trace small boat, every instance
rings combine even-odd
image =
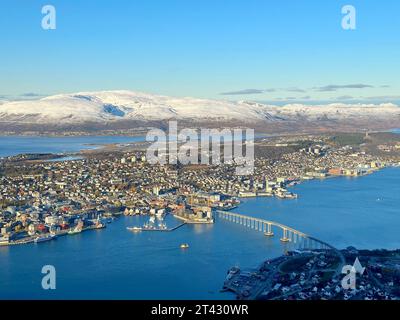
[[[237,266],[235,266],[231,268],[228,272],[228,273],[232,274],[236,274],[240,272],[240,268]]]
[[[79,220],[74,228],[71,228],[68,232],[69,235],[73,235],[81,233],[83,229],[84,224],[82,220]]]
[[[158,210],[156,214],[155,214],[157,219],[159,220],[163,220],[164,218],[164,210]]]
[[[167,230],[167,225],[164,223],[159,223],[158,225],[158,229],[161,230]]]
[[[238,274],[239,272],[240,274],[240,268],[236,266],[233,267],[229,270],[227,275],[226,280],[228,280],[228,281],[232,279],[234,275]]]
[[[104,220],[99,218],[95,220],[94,227],[96,229],[101,229],[106,228],[106,224],[107,220]]]
[[[189,244],[185,243],[183,244],[181,244],[180,247],[181,249],[185,249],[189,248]]]
[[[279,192],[277,194],[276,192],[276,196],[279,198],[284,199],[297,199],[298,197],[298,195],[290,192]]]
[[[51,235],[53,234],[45,236],[35,238],[34,241],[34,243],[38,243],[50,241],[56,239],[56,235]]]
[[[134,227],[127,227],[127,230],[134,232],[141,232],[142,230],[142,228],[140,227],[136,227],[136,226]]]
[[[147,230],[145,231],[150,230],[154,230],[157,228],[152,224],[144,224],[142,230]]]
[[[239,207],[237,205],[229,204],[225,204],[222,206],[222,210],[225,211],[230,211],[235,209]]]
[[[69,236],[70,235],[73,235],[78,234],[82,232],[82,229],[80,228],[74,228],[76,229],[72,229],[68,231]]]

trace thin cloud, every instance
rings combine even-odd
[[[350,84],[346,85],[328,85],[320,87],[315,87],[314,90],[322,92],[329,92],[336,91],[342,89],[359,89],[370,88],[374,88],[374,86],[365,84]]]
[[[228,92],[220,93],[220,95],[246,95],[261,94],[265,92],[267,92],[267,90],[255,89],[245,89],[243,90],[234,91]]]
[[[354,97],[349,95],[342,95],[344,96],[340,96],[336,97],[336,100],[350,100],[354,99]]]
[[[26,92],[28,93],[24,93],[15,95],[6,94],[0,95],[0,99],[5,99],[8,101],[19,101],[34,100],[43,97],[47,96],[46,95],[32,92]]]
[[[394,95],[390,96],[391,95],[387,96],[372,96],[366,97],[363,99],[372,100],[398,100],[400,99],[400,95]]]
[[[19,96],[23,97],[39,97],[44,95],[38,93],[28,92],[29,93],[24,93]]]
[[[297,87],[288,87],[290,88],[282,89],[289,92],[293,92],[302,93],[306,92],[305,90]]]

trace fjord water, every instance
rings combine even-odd
[[[0,247],[0,299],[29,299],[33,298],[46,299],[52,298],[79,299],[87,298],[110,299],[201,299],[234,298],[229,294],[220,292],[227,270],[234,265],[245,267],[256,267],[265,257],[283,254],[283,249],[277,240],[268,241],[260,234],[223,221],[213,225],[185,226],[173,232],[144,232],[136,234],[128,231],[125,227],[142,224],[147,218],[139,217],[124,217],[108,225],[107,229],[87,232],[74,236],[67,236],[51,242],[10,247]],[[41,269],[44,265],[54,265],[57,272],[57,289],[53,291],[44,291],[41,287]],[[168,226],[178,223],[172,216],[167,221]],[[180,248],[181,243],[188,243],[191,247],[185,250]]]
[[[0,136],[0,157],[12,156],[24,153],[68,153],[77,152],[84,149],[92,149],[104,144],[122,143],[126,143],[139,141],[143,141],[145,137],[114,136],[85,136],[63,137],[53,137],[31,136]]]
[[[114,299],[203,299],[234,298],[229,293],[219,293],[228,268],[235,265],[245,268],[255,267],[265,259],[283,254],[284,248],[279,242],[279,230],[273,239],[268,239],[261,233],[227,221],[219,220],[213,225],[204,226],[186,226],[169,233],[146,232],[134,234],[126,230],[126,226],[141,225],[146,217],[122,217],[111,224],[104,230],[86,232],[79,235],[60,238],[52,242],[0,248],[0,298],[6,299],[81,299],[85,298]],[[294,188],[301,197],[297,200],[281,200],[268,198],[246,199],[237,212],[281,222],[342,248],[351,245],[361,248],[382,248],[391,249],[400,248],[400,237],[398,232],[400,224],[400,185],[400,169],[390,168],[365,177],[349,179],[341,178],[307,182]],[[57,272],[57,289],[52,292],[41,289],[42,265],[55,265]],[[172,216],[166,221],[170,227],[178,223]],[[186,250],[179,249],[180,243],[190,243],[190,248]]]
[[[98,148],[100,146],[108,144],[119,144],[139,142],[147,140],[145,136],[88,136],[54,137],[32,136],[0,136],[0,157],[13,156],[20,154],[37,153],[52,153],[56,154],[61,153],[73,153],[81,150]],[[256,134],[255,138],[267,137],[263,134]],[[173,135],[170,139],[174,139]]]
[[[339,248],[344,248],[351,245],[358,248],[373,249],[400,249],[400,168],[387,168],[367,176],[352,178],[341,177],[322,180],[306,181],[290,190],[300,195],[299,199],[290,201],[271,198],[260,198],[243,201],[239,213],[266,218],[283,223],[333,245]]]
[[[169,233],[147,232],[135,234],[126,230],[127,226],[142,225],[147,217],[121,217],[102,230],[85,232],[79,235],[62,237],[51,242],[8,247],[0,247],[0,299],[209,299],[234,298],[232,294],[220,292],[227,270],[235,265],[245,268],[257,267],[263,260],[281,255],[285,249],[279,241],[280,231],[275,229],[276,236],[270,240],[261,233],[227,221],[219,220],[213,225],[186,226]],[[236,211],[240,213],[280,222],[341,248],[351,245],[361,248],[382,248],[391,249],[400,248],[399,228],[400,224],[400,168],[388,168],[368,176],[357,178],[337,178],[309,181],[291,189],[300,195],[298,200],[281,200],[272,198],[242,199],[243,203]],[[41,286],[42,277],[41,270],[44,265],[54,265],[57,272],[57,290],[44,291]],[[166,220],[169,227],[180,223],[171,216]],[[179,246],[187,242],[191,248],[182,251]]]

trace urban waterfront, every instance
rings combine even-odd
[[[127,231],[125,227],[142,224],[148,217],[123,217],[108,225],[107,229],[84,233],[71,237],[62,237],[57,240],[38,245],[33,244],[0,248],[0,298],[79,299],[89,298],[110,299],[178,299],[184,296],[188,299],[205,299],[234,298],[232,294],[219,292],[228,269],[235,265],[245,268],[257,267],[264,259],[279,256],[284,250],[278,235],[270,240],[261,233],[227,221],[219,220],[213,225],[187,225],[173,232],[167,233],[148,232],[134,234]],[[296,200],[281,200],[273,198],[260,198],[244,199],[236,212],[283,223],[341,248],[351,245],[361,248],[381,248],[392,249],[400,247],[398,232],[400,217],[398,210],[400,188],[399,184],[400,170],[396,168],[387,168],[368,176],[359,178],[338,178],[309,181],[295,187],[295,191],[300,197]],[[48,264],[55,265],[57,272],[57,290],[49,292],[41,289],[41,267]],[[174,218],[169,216],[166,220],[169,227],[180,223]],[[179,248],[181,243],[190,243],[190,248],[184,251]]]

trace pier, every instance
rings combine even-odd
[[[281,232],[281,236],[280,241],[283,243],[294,243],[299,245],[299,249],[329,249],[336,250],[334,247],[325,242],[310,236],[302,232],[288,226],[276,222],[258,218],[248,216],[230,212],[222,211],[216,211],[216,215],[218,218],[242,225],[245,227],[252,229],[259,232],[263,232],[265,236],[270,237],[274,236],[277,228]]]
[[[176,230],[180,228],[185,225],[186,225],[186,222],[184,222],[172,228],[163,229],[157,228],[151,228],[145,229],[147,228],[142,228],[141,231],[146,232],[151,232],[149,231],[158,232],[171,232]]]

